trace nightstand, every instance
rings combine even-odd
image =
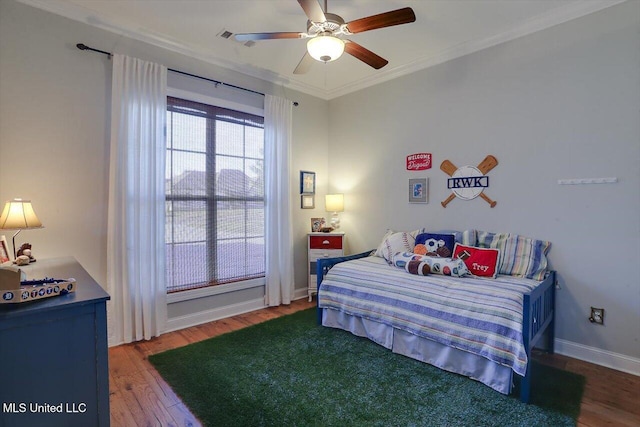
[[[317,286],[316,263],[317,259],[322,258],[328,258],[344,256],[344,244],[345,232],[332,232],[326,233],[318,232],[308,233],[308,295],[309,301],[312,301],[312,296],[317,293]]]

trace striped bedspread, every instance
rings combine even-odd
[[[497,279],[461,278],[438,275],[419,276],[410,274],[403,269],[388,265],[384,259],[377,257],[367,257],[336,264],[323,280],[318,296],[319,307],[334,309],[383,323],[461,350],[467,351],[508,367],[521,376],[525,375],[527,359],[522,337],[523,295],[537,286],[539,282],[533,280],[499,275]]]

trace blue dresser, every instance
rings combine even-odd
[[[0,427],[22,426],[109,426],[109,391],[107,329],[106,320],[106,302],[110,297],[92,278],[74,258],[43,259],[22,268],[28,279],[41,279],[46,276],[58,279],[76,278],[76,292],[26,303],[0,305]]]

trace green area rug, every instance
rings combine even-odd
[[[538,364],[533,365],[532,405],[520,403],[516,394],[505,396],[478,382],[396,354],[370,341],[340,330],[316,326],[315,309],[310,309],[177,349],[151,356],[150,360],[164,378],[198,418],[207,426],[557,426],[574,425],[579,412],[584,383],[584,377]]]

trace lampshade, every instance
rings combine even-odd
[[[344,211],[344,198],[343,194],[326,194],[325,199],[326,211],[331,212],[340,212]]]
[[[308,53],[316,60],[324,62],[330,62],[339,58],[344,53],[345,44],[343,40],[331,35],[320,35],[308,40],[307,47]]]
[[[0,217],[0,229],[29,229],[42,227],[42,224],[35,214],[30,200],[15,199],[10,201],[7,201]]]

